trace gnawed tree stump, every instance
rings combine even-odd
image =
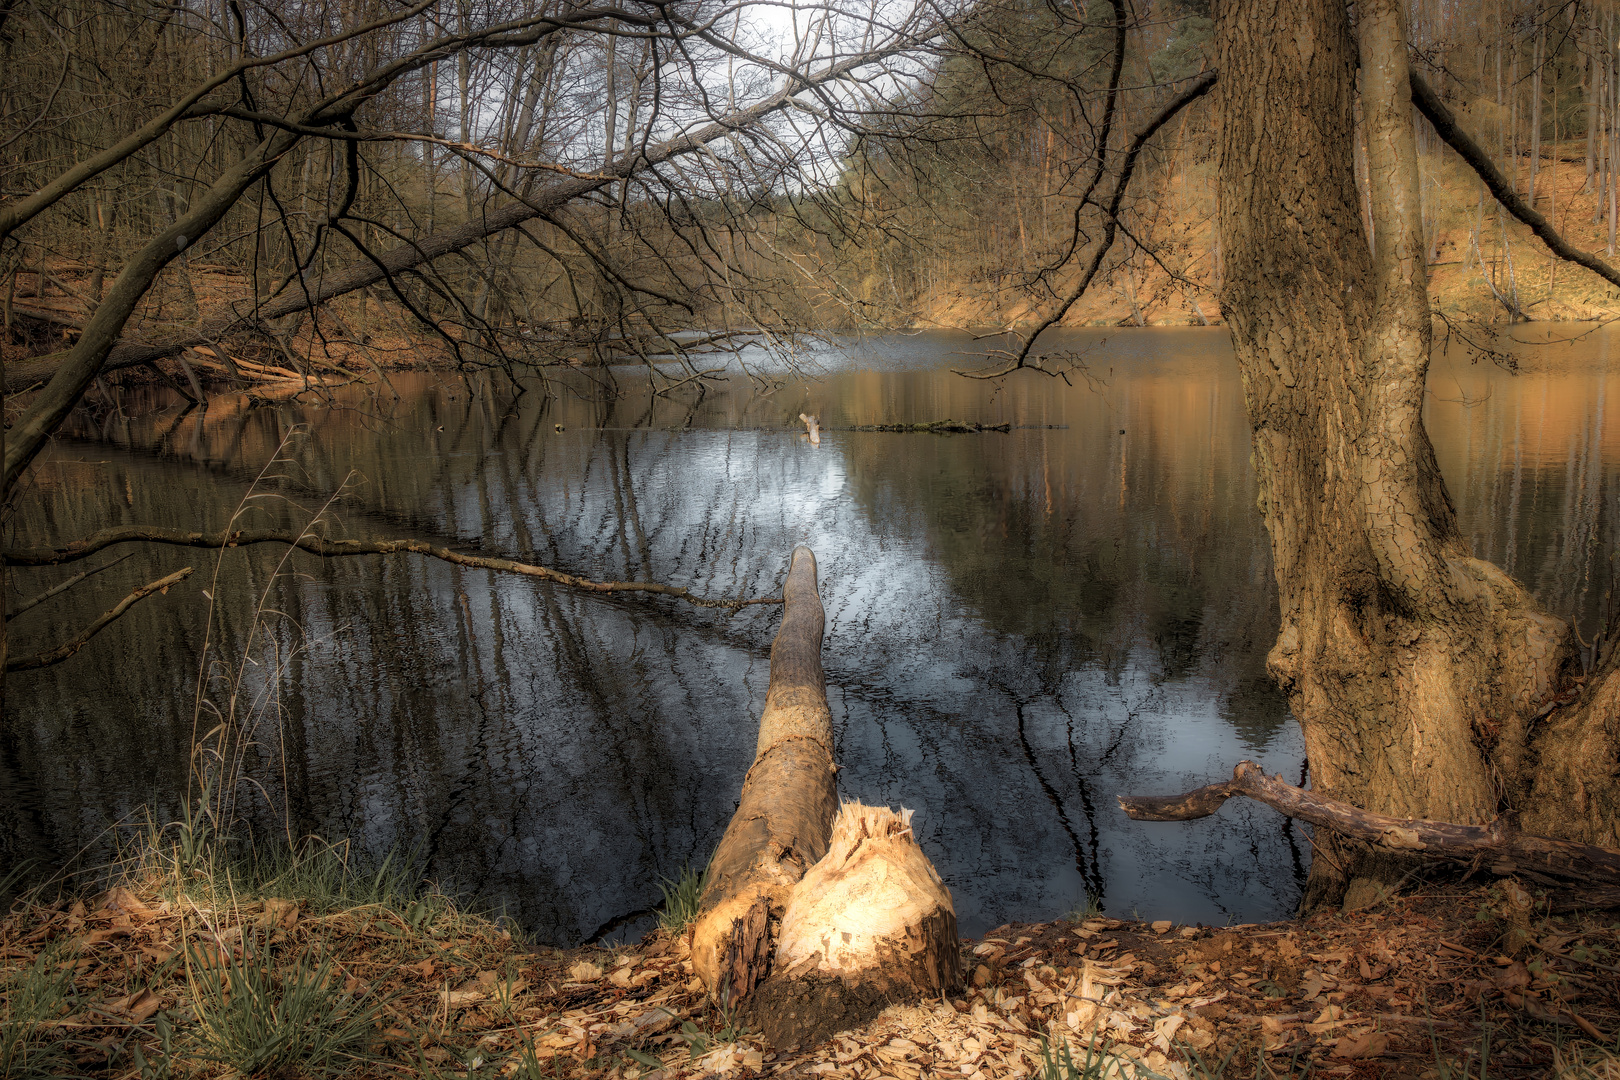
[[[805,424],[808,438],[812,444],[819,446],[821,440],[820,435],[821,426],[818,416],[801,413],[799,419]]]
[[[771,675],[754,763],[744,780],[739,806],[716,852],[690,941],[695,971],[714,997],[743,1004],[750,1020],[774,1046],[811,1045],[869,1019],[891,1002],[948,992],[961,984],[959,945],[950,894],[915,840],[908,811],[837,804],[832,734],[820,651],[825,616],[817,594],[814,554],[803,546],[794,550],[786,587],[783,622],[772,648]]]
[[[910,826],[911,811],[844,803],[833,826],[829,849],[790,893],[778,932],[772,979],[761,988],[754,1011],[768,1040],[775,1045],[809,1044],[874,1014],[889,1002],[942,994],[960,985],[960,947],[951,895],[917,842]]]

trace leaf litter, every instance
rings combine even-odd
[[[695,977],[684,937],[658,930],[631,948],[532,949],[493,921],[454,913],[416,926],[381,906],[315,916],[282,898],[213,909],[162,889],[123,885],[90,900],[18,906],[0,923],[0,985],[8,1012],[25,974],[46,957],[72,983],[57,1012],[31,1035],[71,1051],[57,1060],[76,1075],[143,1076],[131,1061],[161,1062],[177,1076],[226,1076],[188,1041],[211,970],[252,964],[259,970],[320,957],[345,1001],[369,1002],[375,1010],[373,1047],[344,1068],[344,1076],[448,1075],[648,1078],[791,1076],[832,1080],[1035,1077],[1073,1075],[1121,1078],[1247,1076],[1445,1077],[1470,1076],[1620,1077],[1620,919],[1600,909],[1549,915],[1549,897],[1533,897],[1528,920],[1512,879],[1494,886],[1393,898],[1374,909],[1273,924],[1217,928],[1095,918],[1002,926],[963,947],[967,987],[958,998],[891,1006],[866,1026],[814,1047],[768,1048],[736,1012],[711,1003]]]

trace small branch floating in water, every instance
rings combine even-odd
[[[29,670],[54,665],[72,657],[103,629],[121,616],[132,607],[149,596],[166,593],[168,589],[191,574],[193,567],[186,567],[165,577],[138,587],[116,605],[78,633],[73,638],[54,648],[31,656],[19,656],[8,658],[5,663],[5,671]]]
[[[847,430],[916,433],[956,434],[960,433],[1009,432],[1013,426],[1009,423],[988,424],[950,419],[945,419],[931,422],[867,425],[855,426]]]

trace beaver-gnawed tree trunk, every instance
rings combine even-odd
[[[1361,4],[1354,32],[1342,0],[1227,0],[1218,18],[1220,218],[1226,277],[1221,301],[1239,360],[1253,434],[1253,456],[1280,595],[1282,628],[1267,661],[1302,725],[1315,788],[1376,812],[1472,824],[1513,812],[1528,831],[1610,845],[1618,841],[1615,721],[1620,687],[1593,686],[1585,701],[1539,722],[1536,715],[1569,681],[1572,654],[1567,624],[1541,611],[1527,591],[1491,564],[1474,558],[1460,532],[1421,417],[1431,337],[1405,42],[1400,0]],[[1398,869],[1381,856],[1320,833],[1304,907],[1372,899]],[[1353,111],[1359,45],[1377,249],[1369,254],[1353,184]]]
[[[713,996],[743,1005],[747,1014],[772,1046],[811,1045],[869,1019],[891,1002],[941,994],[961,984],[959,945],[952,898],[911,831],[909,811],[837,802],[832,731],[820,654],[825,614],[817,594],[815,557],[807,547],[794,550],[784,591],[784,617],[771,653],[771,673],[754,762],[745,776],[737,809],[715,853],[690,939],[694,969]]]

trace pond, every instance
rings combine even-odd
[[[1311,850],[1305,834],[1262,806],[1232,803],[1214,818],[1187,824],[1129,823],[1113,796],[1178,791],[1225,776],[1244,757],[1297,781],[1305,769],[1297,726],[1263,669],[1278,617],[1238,375],[1224,329],[1067,331],[1067,347],[1085,348],[1094,383],[1023,374],[996,385],[951,374],[976,346],[964,335],[933,333],[834,343],[812,356],[821,374],[763,389],[740,375],[706,392],[655,398],[632,372],[611,397],[578,378],[549,398],[495,381],[405,372],[328,405],[252,406],[241,396],[187,414],[164,388],[128,388],[118,404],[78,414],[34,471],[9,523],[8,547],[63,542],[115,523],[218,530],[240,509],[242,525],[299,527],[317,513],[331,535],[422,538],[601,578],[667,581],[713,596],[773,596],[795,543],[816,550],[827,617],[825,657],[844,797],[914,808],[921,842],[951,888],[964,933],[1061,914],[1091,899],[1111,913],[1221,923],[1283,918],[1296,903]],[[65,639],[137,584],[190,565],[193,577],[133,610],[65,664],[11,676],[0,742],[0,864],[104,859],[117,827],[179,812],[198,712],[199,657],[211,650],[210,700],[223,706],[238,671],[237,714],[251,727],[237,827],[257,834],[347,838],[366,856],[409,851],[431,881],[509,913],[546,942],[571,943],[646,929],[661,879],[705,862],[727,823],[752,754],[779,608],[760,606],[729,615],[657,597],[606,597],[406,554],[324,560],[266,545],[224,552],[128,546],[88,562],[134,555],[13,623],[13,656]],[[1524,580],[1550,609],[1595,627],[1608,599],[1620,453],[1605,410],[1614,333],[1539,325],[1501,346],[1523,364],[1518,374],[1454,348],[1435,362],[1428,422],[1474,550]],[[947,418],[1014,425],[1010,432],[936,436],[848,429]],[[12,571],[10,605],[79,572],[81,565]],[[804,439],[799,412],[818,412],[826,428],[819,448]]]

